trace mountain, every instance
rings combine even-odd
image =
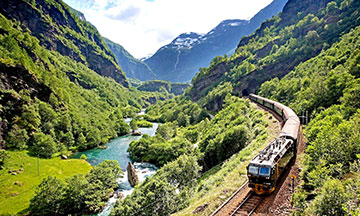
[[[36,0],[30,2],[26,0],[0,1],[0,140],[0,148],[11,149],[27,149],[33,154],[48,158],[53,154],[61,151],[91,148],[107,142],[111,138],[126,134],[129,128],[123,120],[124,116],[132,116],[144,106],[159,99],[165,98],[158,93],[144,93],[130,87],[123,72],[117,64],[114,55],[102,39],[96,28],[76,16],[68,6],[59,0]]]
[[[35,37],[39,40],[40,44],[50,50],[56,51],[65,56],[67,56],[80,63],[87,64],[89,68],[101,75],[110,77],[127,88],[129,85],[124,73],[116,63],[116,59],[103,40],[96,28],[89,23],[80,19],[72,14],[68,6],[61,2],[55,1],[51,4],[39,0],[31,3],[27,1],[15,0],[4,0],[0,2],[0,13],[4,15],[7,19],[14,19],[20,22],[24,28],[28,28],[31,35]],[[38,6],[43,4],[43,8]]]
[[[143,81],[148,80],[152,80],[155,76],[155,75],[151,70],[148,65],[147,65],[143,62],[135,58],[126,50],[120,45],[111,41],[107,38],[103,38],[103,39],[107,44],[111,51],[114,53],[118,63],[121,68],[125,73],[128,78],[136,78]]]
[[[241,39],[236,51],[230,58],[224,57],[215,57],[208,68],[203,68],[192,80],[192,87],[187,94],[195,101],[202,100],[210,110],[219,107],[227,92],[238,95],[247,95],[250,93],[256,92],[260,85],[266,81],[276,77],[280,79],[290,72],[299,64],[317,55],[339,40],[340,36],[347,33],[353,28],[360,24],[358,15],[360,12],[359,1],[346,1],[338,6],[330,0],[317,1],[313,0],[290,0],[285,6],[281,14],[261,24],[261,27],[249,36]],[[207,95],[213,95],[207,99],[203,97]],[[286,93],[281,93],[285,97]]]
[[[225,20],[205,35],[201,35],[196,33],[185,33],[180,35],[169,44],[160,48],[154,55],[144,61],[152,70],[156,74],[157,79],[166,80],[174,82],[185,82],[191,80],[200,67],[204,67],[208,65],[212,58],[219,55],[229,54],[229,55],[233,53],[241,37],[251,33],[260,26],[261,22],[275,15],[281,11],[287,0],[275,0],[255,15],[250,21],[246,20]]]

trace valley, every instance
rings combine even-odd
[[[222,214],[215,210],[228,202],[235,209],[247,193],[258,192],[274,181],[280,186],[269,195],[262,195],[263,200],[253,213],[260,215],[359,215],[360,179],[360,2],[355,0],[273,0],[247,19],[229,17],[205,34],[190,32],[179,34],[161,32],[162,36],[176,35],[170,43],[161,47],[151,56],[141,60],[137,59],[112,35],[87,21],[90,12],[96,10],[95,17],[103,13],[112,22],[133,23],[133,28],[139,27],[136,23],[145,13],[143,5],[162,5],[160,0],[121,4],[116,0],[103,2],[101,6],[97,1],[81,2],[54,0],[2,0],[0,4],[0,193],[1,215],[202,215]],[[250,172],[249,164],[253,163],[254,157],[278,136],[287,117],[281,108],[275,108],[277,102],[292,109],[301,121],[301,136],[294,163],[285,169],[285,179],[274,180],[275,170],[264,176]],[[274,101],[273,106],[262,104],[282,117],[276,118],[249,100],[248,96],[253,93]],[[239,189],[247,181],[255,181],[256,187]],[[238,189],[237,201],[227,201]],[[160,17],[159,26],[165,23],[165,17]],[[149,35],[144,33],[144,40],[152,40]],[[75,9],[66,3],[81,7]],[[198,12],[206,10],[206,4]],[[119,26],[112,25],[114,32]]]

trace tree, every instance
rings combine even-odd
[[[8,158],[9,158],[9,155],[7,151],[3,149],[0,149],[0,171],[3,167],[3,166]]]
[[[64,210],[61,205],[64,199],[65,185],[62,181],[54,177],[50,176],[45,178],[36,189],[34,197],[30,200],[30,204],[29,209],[31,215],[62,215]]]
[[[104,188],[103,184],[100,180],[96,180],[92,181],[89,180],[90,184],[88,184],[85,190],[85,207],[89,212],[94,213],[98,212],[102,209],[106,202],[108,198],[107,194],[110,192]]]
[[[115,131],[116,131],[118,136],[120,136],[128,134],[130,131],[130,127],[126,122],[121,119],[117,119],[116,121],[115,119]]]
[[[117,181],[116,180],[122,176],[122,170],[118,162],[113,160],[104,160],[104,161],[92,168],[92,169],[86,176],[90,183],[91,182],[96,182],[97,180],[101,182],[104,188],[102,189],[113,189],[118,187]]]
[[[29,137],[26,130],[24,129],[20,129],[18,125],[16,124],[14,124],[11,130],[8,134],[6,138],[8,144],[7,147],[9,148],[13,148],[17,149],[22,150],[27,148],[27,142],[29,139]]]
[[[34,138],[33,149],[34,153],[35,153],[41,157],[48,158],[50,158],[52,155],[53,154],[57,152],[56,145],[56,144],[53,139],[52,136],[43,134],[42,132],[37,132],[39,133],[35,133],[33,137]]]
[[[321,189],[320,193],[315,199],[312,203],[309,211],[310,215],[345,215],[346,213],[343,208],[343,204],[345,204],[348,199],[348,197],[342,184],[340,180],[334,179],[326,182],[323,188]]]
[[[62,135],[61,140],[64,144],[64,145],[68,147],[68,148],[73,146],[75,143],[74,137],[71,131],[66,132],[68,133],[63,134],[63,137]]]
[[[79,149],[82,150],[86,149],[87,147],[86,139],[84,135],[82,134],[84,133],[81,133],[77,136],[79,137],[76,139],[76,145],[79,146]]]
[[[76,214],[81,212],[85,210],[86,204],[85,205],[86,195],[87,197],[86,190],[88,186],[89,188],[89,183],[85,177],[81,174],[77,175],[76,175],[71,178],[66,179],[67,185],[64,196],[64,209],[66,214]]]
[[[132,132],[135,132],[138,128],[137,122],[135,119],[131,120],[130,125],[130,126],[132,130]]]

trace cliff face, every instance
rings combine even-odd
[[[27,101],[16,93],[19,92],[23,92],[32,99],[37,98],[44,102],[49,102],[50,95],[57,97],[55,93],[46,85],[39,82],[37,78],[28,70],[22,66],[11,66],[1,63],[0,64],[0,104],[4,105],[7,104],[5,108],[0,109],[0,149],[4,148],[5,144],[3,140],[3,134],[7,132],[11,127],[11,121],[17,116],[24,112],[24,105],[29,105]]]
[[[2,0],[0,3],[0,13],[9,19],[14,19],[20,22],[22,26],[29,29],[31,35],[38,38],[41,45],[50,50],[54,50],[65,56],[68,56],[78,62],[87,64],[89,68],[101,75],[111,77],[124,86],[128,88],[128,83],[124,74],[116,63],[115,58],[95,28],[90,24],[82,20],[71,13],[69,7],[60,1],[47,1],[37,0],[32,3],[22,0]]]
[[[147,65],[148,64],[158,79],[171,81],[174,82],[186,82],[191,80],[200,67],[207,67],[212,58],[226,54],[231,55],[234,51],[241,37],[249,34],[255,30],[265,20],[281,11],[287,0],[275,0],[259,12],[250,20],[241,20],[237,19],[229,20],[225,20],[209,32],[206,34],[201,35],[193,32],[181,34],[169,44],[160,48],[154,55],[144,61]]]
[[[260,85],[266,81],[276,77],[281,78],[291,71],[299,64],[319,54],[322,50],[327,48],[339,39],[341,35],[348,32],[354,27],[360,24],[360,20],[358,18],[360,2],[356,1],[347,4],[333,3],[329,0],[306,0],[302,1],[296,0],[289,0],[280,15],[269,20],[261,24],[261,27],[248,37],[242,38],[238,45],[236,52],[229,58],[214,59],[210,67],[204,69],[194,77],[192,82],[193,86],[189,94],[193,100],[197,101],[203,96],[223,83],[228,82],[232,84],[234,94],[239,95],[245,95],[256,91]]]
[[[126,50],[122,46],[111,41],[109,39],[103,38],[112,52],[115,54],[117,61],[120,66],[125,73],[128,78],[134,78],[138,79],[142,81],[154,79],[155,75],[150,68],[150,67],[143,62],[137,59],[136,59]]]

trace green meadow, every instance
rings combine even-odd
[[[85,174],[91,170],[91,165],[84,160],[75,159],[63,160],[58,157],[50,159],[37,159],[36,157],[32,157],[28,155],[27,151],[8,151],[10,156],[5,163],[4,167],[0,172],[0,215],[19,214],[26,213],[28,207],[37,187],[44,178],[51,175],[63,180],[76,174]],[[39,171],[38,168],[38,162],[39,164]]]

